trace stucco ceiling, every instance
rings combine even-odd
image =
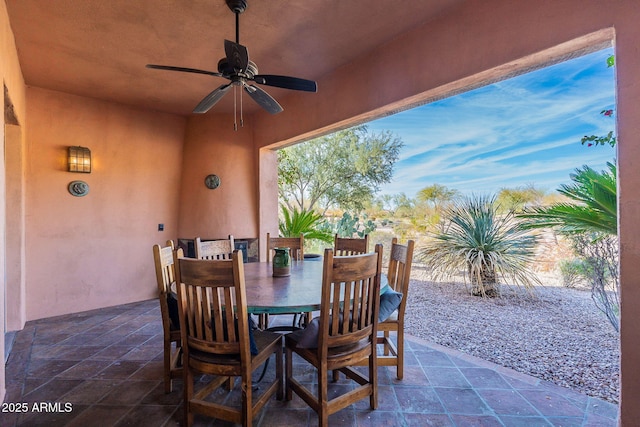
[[[28,85],[178,114],[188,115],[203,97],[227,80],[211,76],[146,69],[147,62],[217,71],[217,61],[224,56],[223,40],[235,40],[235,17],[222,0],[5,0],[25,81]],[[287,75],[318,81],[318,90],[322,92],[322,78],[343,65],[355,61],[381,44],[416,26],[428,21],[465,0],[392,1],[388,0],[248,0],[248,8],[240,17],[240,43],[247,46],[251,60],[257,64],[260,73]],[[227,112],[233,111],[233,95],[229,93],[210,111]],[[262,86],[287,109],[286,98],[291,91]],[[244,110],[250,112],[259,108],[245,95]]]

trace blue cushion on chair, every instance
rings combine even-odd
[[[298,338],[297,342],[297,346],[301,348],[317,348],[318,344],[319,324],[320,318],[316,317],[303,329],[292,333]]]
[[[403,297],[403,294],[395,291],[390,288],[380,296],[380,305],[379,312],[378,321],[381,322],[385,321],[394,311],[398,309]]]
[[[250,348],[250,353],[253,355],[257,355],[259,352],[254,336],[254,330],[257,329],[257,326],[250,313],[248,316],[248,324]],[[238,336],[238,322],[236,318],[234,322],[235,328],[236,336]],[[227,339],[226,332],[226,317],[223,317],[223,323],[225,330],[225,339]],[[216,338],[215,328],[212,323],[213,338]],[[213,320],[210,322],[213,323]]]
[[[171,330],[180,330],[178,303],[177,299],[176,294],[172,292],[168,292],[166,297],[167,299],[168,312],[170,320],[171,325]]]
[[[258,328],[257,324],[256,323],[253,319],[250,313],[248,316],[249,333],[250,349],[250,353],[253,355],[257,355],[259,352],[254,336],[254,330]]]
[[[292,333],[297,339],[297,347],[302,348],[317,348],[318,346],[319,325],[320,317],[316,317],[303,329]],[[342,331],[343,314],[340,312],[339,317],[340,331]],[[330,316],[329,319],[330,330],[331,330],[332,316]]]
[[[297,338],[297,347],[302,348],[317,348],[318,344],[319,324],[320,318],[316,316],[305,329],[291,333]],[[403,297],[402,293],[397,292],[390,288],[380,296],[380,304],[378,320],[380,322],[385,321],[394,311],[398,309]]]

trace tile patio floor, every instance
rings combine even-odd
[[[142,302],[28,322],[24,329],[16,334],[6,368],[7,392],[4,403],[26,402],[31,409],[34,402],[58,402],[70,405],[70,412],[31,412],[24,414],[0,413],[0,426],[169,426],[182,425],[181,386],[178,380],[172,393],[164,395],[162,383],[162,331],[157,300]],[[368,410],[368,400],[364,400],[329,417],[331,426],[601,426],[617,426],[617,406],[539,380],[444,347],[409,337],[406,353],[405,379],[399,382],[395,378],[395,371],[385,367],[379,368],[379,408],[374,411]],[[256,426],[317,426],[317,416],[298,397],[290,402],[272,400],[254,421]],[[230,425],[223,422],[197,417],[196,426]],[[230,393],[220,391],[219,398],[238,399],[238,386]],[[335,391],[349,386],[345,379],[331,386]],[[295,369],[304,373],[303,361]],[[307,372],[309,382],[313,380],[313,372]]]

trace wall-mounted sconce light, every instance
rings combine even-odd
[[[91,153],[89,149],[85,147],[75,146],[70,146],[68,149],[68,171],[70,172],[91,173]]]

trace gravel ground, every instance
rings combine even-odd
[[[588,395],[617,403],[619,388],[619,335],[592,302],[589,290],[571,289],[555,285],[553,278],[543,279],[547,286],[537,288],[533,296],[508,286],[501,286],[503,297],[496,299],[485,299],[469,295],[463,283],[442,283],[430,281],[424,269],[414,264],[406,316],[406,333],[434,342]]]

